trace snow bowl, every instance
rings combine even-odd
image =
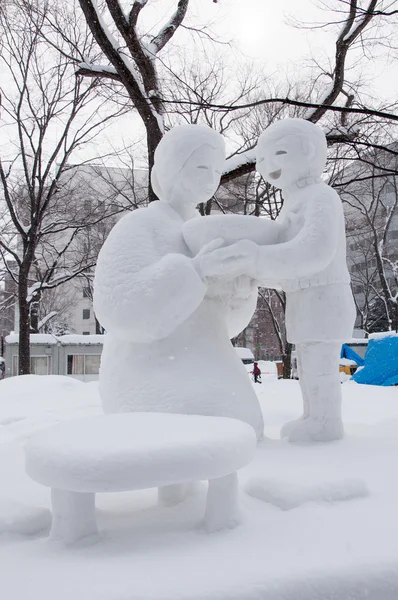
[[[193,254],[197,254],[204,245],[218,238],[222,238],[226,245],[235,243],[243,239],[247,239],[261,245],[266,242],[267,244],[276,243],[279,226],[275,222],[268,219],[245,215],[226,214],[228,215],[212,215],[205,218],[201,217],[190,219],[184,224],[183,233],[185,241]]]

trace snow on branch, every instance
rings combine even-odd
[[[117,0],[106,0],[106,4],[112,18],[127,47],[123,48],[107,26],[98,5],[98,0],[78,0],[94,37],[103,52],[109,60],[129,94],[145,123],[155,119],[158,127],[163,124],[162,118],[153,102],[149,101],[146,94],[145,87],[151,74],[149,67],[150,60],[145,54],[140,42],[134,30],[130,30],[126,16]],[[112,68],[107,68],[106,71],[96,72],[95,75],[117,79]],[[79,71],[80,74],[93,76],[93,70],[91,66],[88,71]],[[131,58],[127,55],[129,51]]]
[[[98,7],[97,0],[79,0],[82,9],[90,26],[92,32],[97,42],[105,54],[112,63],[115,70],[118,74],[127,70],[131,83],[131,77],[136,87],[135,93],[143,95],[143,90],[141,82],[138,77],[138,73],[133,64],[121,50],[117,41],[107,26]],[[107,74],[112,73],[112,67],[107,67]]]
[[[112,79],[120,82],[121,78],[114,67],[110,65],[105,65],[93,64],[85,62],[79,63],[76,71],[76,75],[79,75],[91,77],[100,77]]]
[[[148,49],[151,53],[156,54],[164,47],[174,34],[177,29],[181,24],[185,17],[189,4],[189,0],[179,0],[176,12],[173,15],[166,25],[159,31],[157,35],[153,38],[148,46]]]
[[[57,287],[73,279],[77,276],[87,271],[95,266],[96,262],[94,260],[92,263],[88,263],[81,267],[75,270],[67,271],[63,273],[60,273],[49,281],[38,281],[36,282],[28,288],[27,297],[27,302],[30,303],[36,293],[45,289],[52,289]]]
[[[51,311],[50,313],[45,316],[42,320],[40,320],[37,326],[37,330],[39,331],[52,319],[56,316],[57,316],[58,312],[56,311]]]

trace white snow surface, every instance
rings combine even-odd
[[[26,535],[34,534],[45,531],[47,532],[51,523],[51,512],[49,509],[30,506],[7,497],[0,496],[0,535],[4,533]]]
[[[343,383],[343,414],[346,431],[346,439],[330,444],[295,446],[279,439],[280,426],[300,413],[301,401],[298,382],[268,378],[253,388],[257,393],[264,413],[266,438],[259,444],[253,462],[240,471],[240,497],[245,521],[236,529],[206,536],[197,526],[203,515],[207,485],[199,483],[184,502],[174,507],[156,506],[156,490],[97,494],[98,525],[105,532],[98,544],[87,547],[64,548],[48,540],[44,533],[26,536],[5,532],[0,536],[1,596],[10,600],[32,598],[47,600],[194,600],[396,600],[398,596],[398,541],[396,456],[398,452],[398,389],[359,385],[353,382]],[[33,434],[54,424],[75,418],[102,414],[96,383],[84,383],[59,376],[23,376],[0,381],[0,495],[34,509],[51,507],[49,489],[32,481],[24,472],[24,444]],[[335,502],[313,501],[303,503],[289,511],[246,495],[243,488],[253,479],[277,481],[289,490],[352,489],[352,481],[361,482],[368,489],[368,496]]]
[[[126,491],[223,477],[248,464],[253,457],[256,445],[254,430],[250,426],[235,419],[159,413],[131,413],[91,417],[61,423],[46,431],[39,433],[26,444],[26,469],[32,479],[53,488],[82,492],[99,492]]]

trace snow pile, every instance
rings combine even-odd
[[[0,443],[15,440],[24,440],[35,432],[50,426],[62,420],[72,418],[82,415],[101,413],[96,382],[85,384],[75,379],[69,377],[56,375],[43,376],[35,375],[26,375],[24,376],[7,378],[0,381]]]
[[[360,480],[350,479],[337,482],[310,485],[306,485],[291,484],[287,481],[260,478],[251,480],[246,485],[246,492],[251,496],[259,499],[278,507],[283,510],[289,510],[310,502],[321,503],[332,503],[344,501],[357,498],[366,497],[369,493],[365,482]]]
[[[43,508],[31,507],[11,499],[0,497],[0,535],[4,533],[10,533],[24,535],[29,535],[38,533],[49,530],[51,522],[51,514],[50,510]]]

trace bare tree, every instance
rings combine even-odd
[[[345,210],[347,219],[349,260],[354,293],[364,329],[370,332],[374,325],[374,311],[376,306],[379,319],[383,318],[381,307],[384,307],[384,321],[389,329],[398,330],[398,252],[397,248],[398,232],[398,152],[397,143],[392,143],[387,153],[385,149],[367,151],[362,161],[355,161],[341,173],[340,192],[345,205]]]
[[[78,0],[94,38],[103,54],[109,62],[109,65],[84,61],[80,63],[78,73],[85,76],[110,80],[120,82],[124,87],[133,105],[138,112],[144,124],[146,131],[149,169],[152,168],[155,149],[164,133],[164,109],[161,77],[159,78],[157,57],[172,38],[185,19],[190,0],[177,0],[174,11],[167,22],[153,35],[139,29],[140,15],[147,5],[149,0],[136,0],[131,4],[127,14],[119,0],[106,0],[102,8],[96,0]],[[149,196],[151,201],[155,197],[149,183]]]
[[[396,19],[395,11],[389,10],[391,2],[383,0],[368,0],[364,2],[356,0],[339,0],[332,5],[337,19],[332,23],[315,24],[317,27],[338,26],[335,48],[335,55],[327,69],[316,62],[312,84],[304,86],[302,92],[298,87],[280,86],[267,80],[265,87],[259,91],[258,98],[237,102],[233,100],[228,103],[217,102],[198,95],[187,100],[183,99],[184,103],[204,109],[211,109],[221,113],[249,111],[250,116],[256,108],[271,106],[273,115],[277,115],[278,109],[295,108],[302,109],[300,116],[316,123],[322,122],[327,134],[329,144],[354,141],[358,134],[358,120],[350,123],[348,116],[370,116],[374,119],[385,119],[398,122],[398,116],[393,111],[383,107],[377,109],[363,104],[357,94],[357,86],[347,80],[347,64],[350,54],[362,48],[362,57],[366,55],[366,44],[370,43],[375,46],[374,36],[376,30],[381,39],[387,39],[380,33],[383,22],[392,23],[392,19]],[[224,182],[254,171],[254,158],[253,145],[229,160],[227,168],[221,180]],[[172,104],[179,101],[174,98],[162,98],[165,104]],[[246,122],[242,119],[242,127],[247,128]],[[330,115],[336,115],[338,119],[331,119]],[[395,31],[392,25],[390,35]],[[357,63],[360,60],[356,52]]]
[[[95,44],[88,53],[86,46],[83,51],[81,40],[72,44],[69,56],[73,55],[78,67],[77,73],[102,81],[101,90],[116,85],[119,93],[129,100],[137,111],[145,127],[149,170],[152,168],[154,152],[165,130],[165,116],[181,115],[182,105],[191,122],[207,122],[221,131],[227,122],[240,121],[247,130],[246,121],[257,107],[271,106],[274,115],[287,107],[302,108],[302,116],[313,122],[324,122],[330,144],[356,138],[358,129],[348,122],[347,115],[359,115],[370,114],[378,118],[398,119],[392,112],[363,105],[347,78],[350,56],[354,51],[356,60],[360,62],[357,50],[361,48],[366,58],[366,44],[370,42],[375,46],[375,32],[382,39],[382,26],[397,18],[388,0],[333,0],[331,8],[325,5],[326,14],[335,13],[334,21],[309,26],[338,27],[334,57],[326,67],[317,62],[309,92],[306,85],[302,94],[299,89],[265,78],[252,89],[251,97],[246,97],[251,85],[246,86],[246,95],[241,94],[242,86],[237,77],[241,70],[236,68],[227,85],[228,99],[222,88],[219,70],[212,60],[207,70],[197,68],[201,56],[195,56],[197,60],[185,59],[183,70],[174,67],[181,59],[181,52],[166,61],[165,48],[171,49],[170,42],[180,29],[193,29],[198,34],[214,40],[208,30],[188,25],[190,0],[175,0],[175,7],[165,24],[159,28],[142,25],[142,17],[152,0],[135,0],[127,7],[124,0],[78,0]],[[224,182],[254,171],[253,142],[231,157],[222,180]],[[65,5],[57,3],[57,8],[46,21],[50,32],[61,30]],[[330,114],[337,114],[340,118],[330,126]],[[155,199],[149,180],[149,200]],[[197,78],[194,86],[186,87],[192,77]]]
[[[70,333],[74,333],[71,326],[72,314],[78,303],[78,297],[77,292],[73,288],[69,290],[69,293],[65,294],[65,290],[61,286],[56,288],[50,289],[44,291],[38,308],[38,314],[37,333],[47,333],[55,335],[62,335]]]
[[[0,14],[1,52],[1,66],[5,74],[1,91],[2,102],[3,132],[7,130],[9,142],[2,144],[0,158],[0,189],[2,193],[2,227],[0,241],[0,255],[6,270],[10,256],[16,262],[16,270],[7,270],[17,285],[19,314],[19,374],[27,374],[30,369],[30,355],[29,336],[31,325],[31,306],[36,307],[43,290],[54,288],[84,272],[95,264],[96,257],[91,253],[82,254],[76,253],[77,242],[85,230],[103,220],[109,213],[108,207],[99,202],[87,209],[82,201],[84,192],[78,181],[76,165],[70,164],[75,152],[93,143],[99,133],[122,112],[119,107],[110,113],[108,101],[96,96],[97,82],[75,77],[73,64],[43,39],[40,32],[45,23],[45,16],[33,10],[23,2],[2,6]],[[73,33],[65,22],[64,32],[71,37]],[[62,48],[63,40],[58,38],[57,45]]]

